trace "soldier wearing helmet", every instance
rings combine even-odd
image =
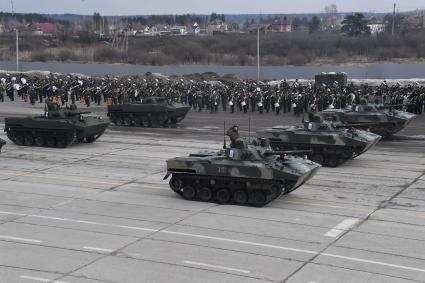
[[[236,125],[235,125],[228,129],[228,130],[226,133],[226,135],[230,138],[231,142],[230,147],[233,148],[240,148],[238,149],[244,148],[244,144],[242,139],[240,137],[239,131],[239,127]]]

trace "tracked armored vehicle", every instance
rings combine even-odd
[[[236,147],[226,148],[217,152],[207,151],[191,154],[187,157],[179,157],[167,160],[167,174],[164,179],[172,175],[169,184],[172,190],[187,200],[198,200],[208,202],[216,202],[222,204],[231,203],[239,205],[249,205],[260,207],[265,205],[283,194],[287,194],[295,190],[315,175],[321,165],[306,159],[288,155],[294,152],[272,151],[266,140],[262,139],[252,143],[242,142]],[[302,153],[297,150],[297,154]]]
[[[69,109],[59,109],[57,105],[48,101],[46,104],[46,110],[43,115],[23,117],[24,118],[5,118],[5,131],[9,139],[18,145],[23,146],[53,147],[60,148],[64,148],[75,142],[82,142],[91,143],[98,139],[105,131],[109,123],[101,118],[93,117],[85,117],[84,114],[88,114],[91,112],[81,111],[77,111],[75,104]]]
[[[385,138],[387,138],[400,131],[406,127],[416,115],[404,111],[394,110],[394,106],[388,105],[387,106],[376,104],[356,104],[358,105],[353,105],[346,109],[328,109],[321,112],[320,114],[324,120],[339,122],[345,125],[349,125],[356,124],[357,128],[367,129],[376,134],[380,135]]]
[[[330,122],[320,120],[320,117],[315,117],[316,119],[310,122],[304,122],[301,127],[293,126],[288,127],[280,126],[276,127],[257,133],[262,137],[268,139],[272,148],[279,151],[286,150],[310,150],[308,157],[312,160],[327,167],[336,167],[346,161],[362,154],[379,142],[381,136],[365,131],[356,129],[352,127],[347,127],[340,124],[335,125]]]
[[[7,142],[2,139],[0,139],[0,151],[1,153],[1,148],[6,144],[6,143]]]
[[[114,105],[108,105],[108,115],[112,123],[118,126],[156,127],[167,126],[176,124],[184,119],[191,107],[178,103],[172,103],[173,98],[155,97],[147,97],[142,99],[142,102],[128,104]]]

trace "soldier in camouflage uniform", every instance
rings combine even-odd
[[[231,142],[230,147],[233,148],[237,148],[239,149],[244,148],[244,144],[242,139],[240,137],[239,131],[239,127],[236,125],[235,125],[228,129],[228,130],[226,133],[226,135],[230,138]]]

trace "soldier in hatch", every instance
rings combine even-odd
[[[230,138],[231,142],[230,147],[233,148],[237,148],[241,149],[244,148],[244,144],[242,139],[240,137],[239,131],[239,127],[236,125],[235,125],[228,129],[228,130],[226,133],[226,135]]]

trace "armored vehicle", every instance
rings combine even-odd
[[[6,144],[6,143],[7,142],[2,139],[0,139],[0,151],[1,153],[1,148]]]
[[[326,73],[323,73],[325,72],[315,75],[315,85],[318,86],[325,84],[327,86],[331,86],[335,84],[335,82],[337,82],[339,86],[346,86],[347,84],[347,74],[343,72],[339,73],[332,72]]]
[[[186,157],[179,157],[167,160],[167,174],[164,179],[172,175],[169,184],[172,190],[188,200],[198,200],[208,202],[216,202],[221,204],[232,203],[240,205],[250,205],[260,207],[265,205],[283,194],[287,194],[295,190],[316,174],[321,165],[305,159],[289,155],[294,152],[272,151],[266,140],[260,139],[253,142],[239,141],[237,147],[226,148],[217,152],[205,151],[190,155]]]
[[[294,126],[287,127],[281,126],[271,128],[259,133],[260,136],[269,140],[271,147],[275,150],[311,150],[307,157],[312,160],[327,167],[335,167],[350,159],[354,158],[365,152],[381,140],[381,136],[365,131],[356,129],[352,127],[347,127],[342,125],[320,120],[320,117],[316,117],[316,119],[310,122],[304,122],[304,125],[300,127]]]
[[[158,127],[176,124],[185,118],[186,115],[190,109],[190,107],[179,103],[172,103],[173,98],[157,97],[145,97],[139,102],[129,104],[113,105],[108,105],[108,115],[110,118],[111,122],[118,126],[128,126],[151,127]]]
[[[31,116],[20,118],[5,118],[5,131],[9,139],[18,145],[25,146],[53,147],[64,148],[75,142],[81,142],[92,143],[100,137],[108,127],[109,123],[101,118],[93,117],[85,117],[84,114],[88,114],[91,112],[82,111],[78,111],[74,104],[68,109],[59,109],[57,105],[51,102],[46,102],[45,114],[37,116]]]
[[[321,116],[325,120],[337,122],[338,121],[346,125],[356,124],[356,127],[368,129],[372,132],[381,136],[387,138],[405,128],[416,115],[404,111],[394,110],[394,106],[387,105],[387,106],[376,104],[357,104],[345,109],[328,109],[321,112]]]

